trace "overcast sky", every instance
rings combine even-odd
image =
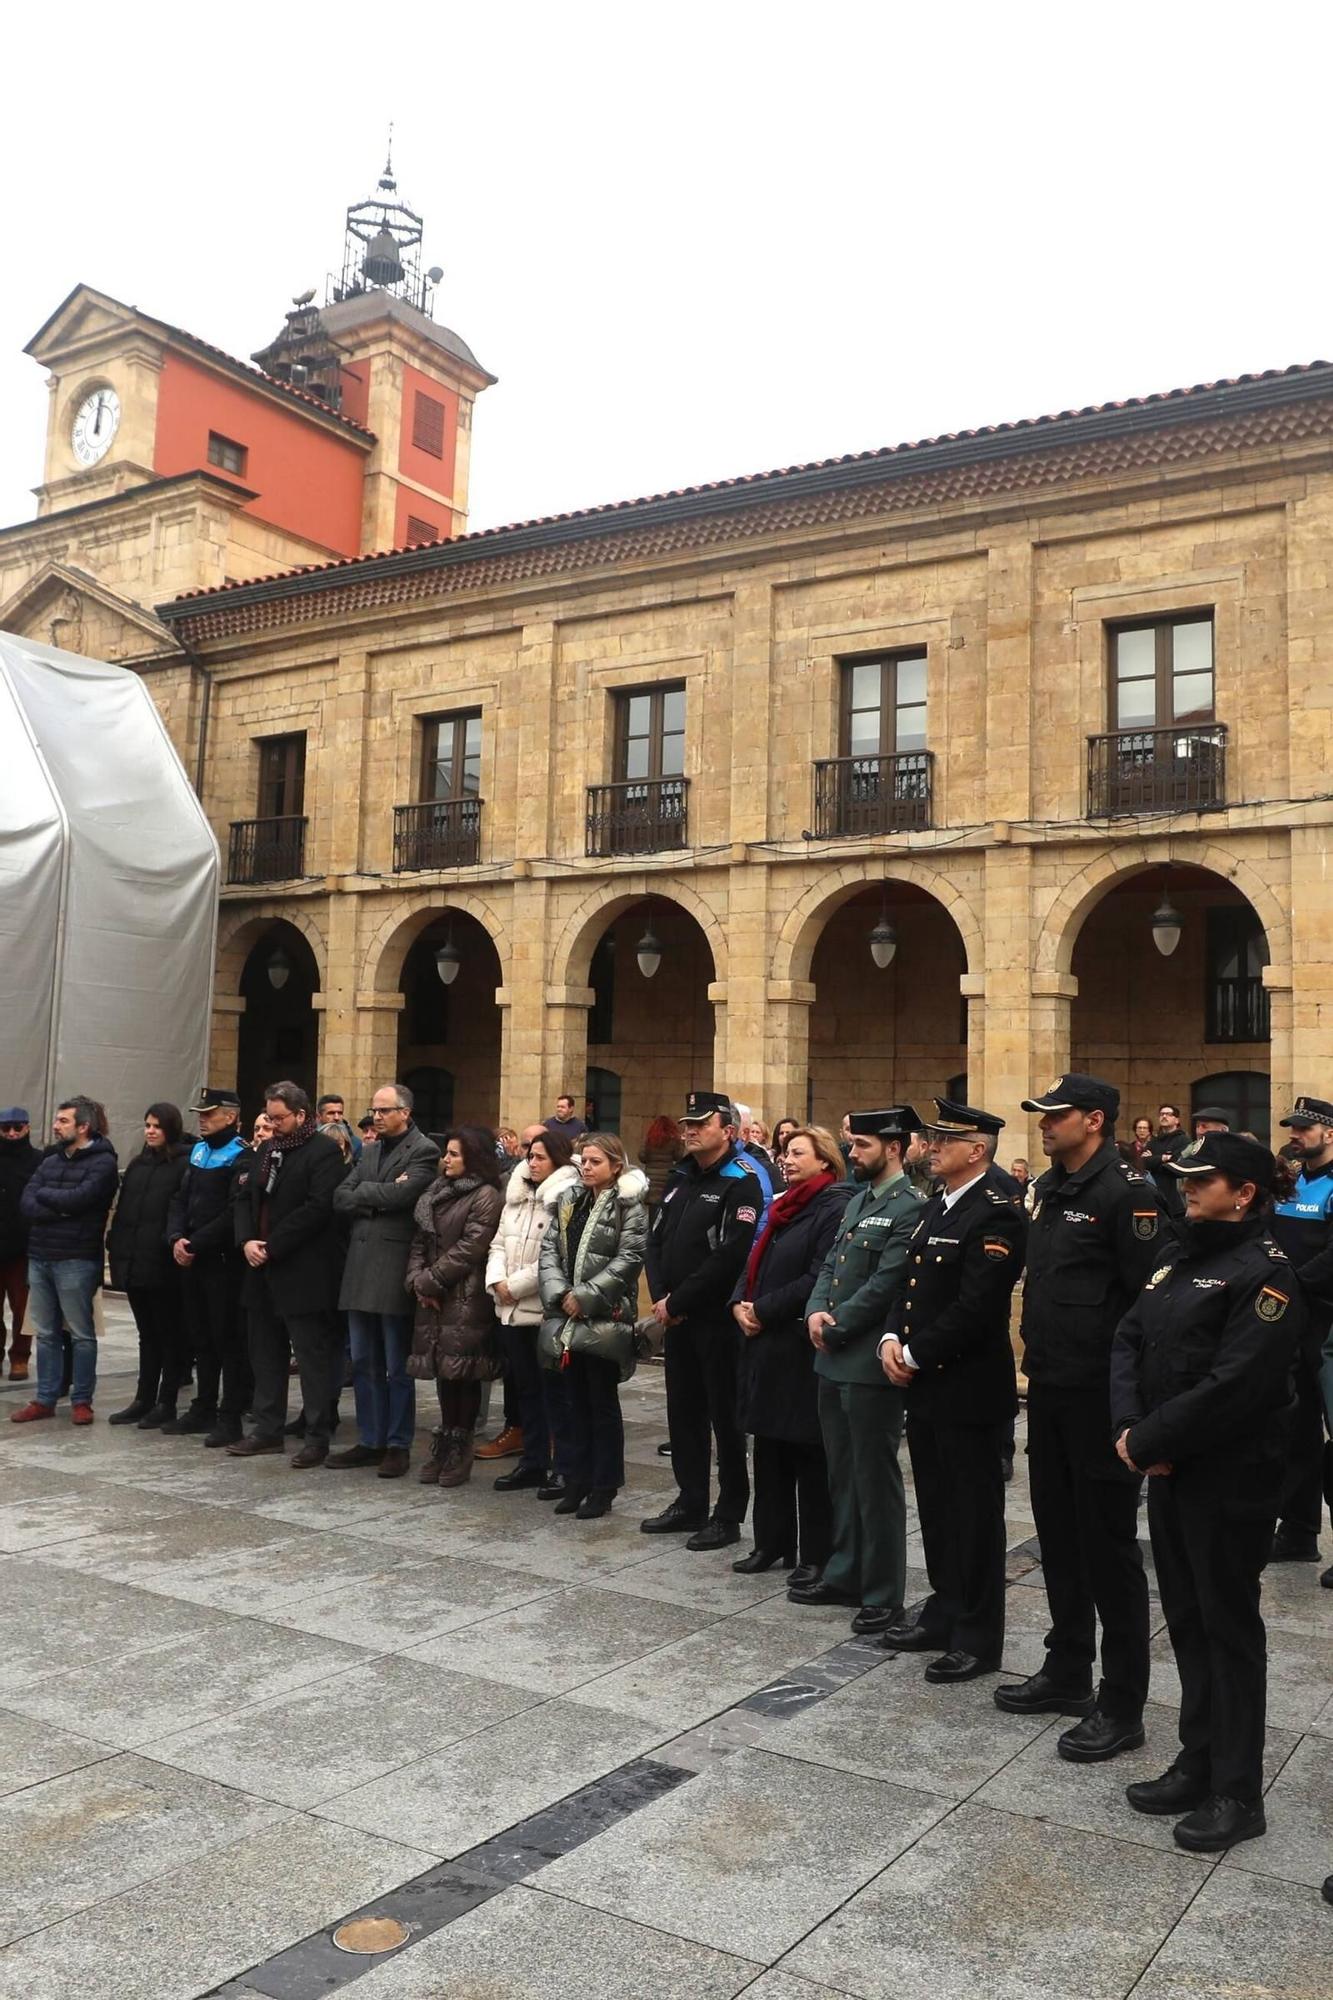
[[[674,5],[475,5],[161,8],[129,1],[118,9],[18,10],[6,29],[7,99],[0,151],[11,221],[0,312],[0,522],[29,518],[41,470],[46,391],[23,343],[81,280],[244,356],[273,336],[293,293],[323,283],[340,258],[343,209],[373,192],[390,117],[399,187],[426,220],[423,262],[444,266],[436,310],[500,380],[477,405],[470,523],[476,527],[1327,355],[1333,348],[1329,247],[1328,16],[1289,4],[949,7],[676,0]]]

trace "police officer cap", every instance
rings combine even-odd
[[[1040,1114],[1074,1109],[1103,1112],[1108,1122],[1114,1121],[1119,1111],[1120,1093],[1114,1086],[1094,1076],[1080,1073],[1070,1073],[1060,1077],[1045,1093],[1022,1100],[1022,1109]]]
[[[239,1095],[233,1090],[205,1086],[199,1091],[197,1101],[185,1107],[193,1114],[219,1108],[231,1108],[239,1110],[240,1104]]]
[[[923,1128],[921,1119],[911,1104],[879,1110],[851,1112],[847,1114],[849,1131],[854,1135],[906,1141]]]
[[[1209,1132],[1187,1145],[1177,1158],[1164,1162],[1170,1172],[1180,1177],[1220,1173],[1237,1182],[1252,1181],[1263,1191],[1271,1191],[1276,1184],[1277,1170],[1273,1154],[1258,1141],[1233,1132]]]
[[[977,1108],[938,1097],[934,1100],[936,1116],[926,1122],[926,1132],[945,1136],[979,1134],[993,1137],[1003,1128],[1005,1121],[998,1116]]]
[[[733,1106],[726,1094],[711,1091],[691,1090],[687,1096],[685,1108],[681,1115],[681,1122],[701,1122],[707,1119],[715,1112],[720,1115],[724,1124],[733,1122]]]
[[[1280,1121],[1281,1126],[1300,1129],[1318,1124],[1333,1126],[1333,1104],[1317,1098],[1303,1095],[1297,1098],[1291,1114]]]

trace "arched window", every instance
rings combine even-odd
[[[1198,1079],[1191,1085],[1191,1115],[1201,1106],[1213,1106],[1225,1114],[1231,1130],[1252,1132],[1267,1145],[1269,1140],[1270,1124],[1270,1078],[1264,1072],[1235,1071],[1211,1074]]]

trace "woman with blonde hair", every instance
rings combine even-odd
[[[740,1367],[739,1421],[754,1437],[753,1551],[732,1564],[737,1572],[752,1573],[799,1564],[792,1581],[811,1582],[819,1575],[832,1546],[827,1467],[818,1418],[814,1355],[806,1330],[806,1306],[852,1193],[835,1136],[825,1128],[806,1125],[791,1132],[779,1164],[787,1188],[773,1201],[733,1297],[733,1315],[745,1338]]]

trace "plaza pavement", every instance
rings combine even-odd
[[[525,1494],[497,1495],[481,1472],[460,1492],[227,1459],[195,1441],[109,1430],[102,1419],[132,1392],[133,1337],[122,1301],[109,1300],[97,1426],[12,1429],[3,1419],[23,1391],[0,1390],[0,2000],[180,2000],[213,1992],[306,2000],[346,1990],[357,2000],[817,2000],[835,1994],[910,2000],[1324,2000],[1333,1990],[1333,1913],[1317,1892],[1333,1863],[1333,1597],[1307,1565],[1273,1571],[1264,1586],[1270,1634],[1269,1834],[1216,1864],[1178,1852],[1166,1823],[1131,1814],[1122,1787],[1171,1761],[1176,1684],[1158,1612],[1148,1748],[1105,1767],[1070,1767],[1054,1755],[1060,1718],[1021,1720],[993,1709],[990,1679],[955,1690],[925,1686],[920,1661],[849,1640],[845,1614],[788,1606],[782,1576],[734,1577],[730,1559],[643,1538],[637,1522],[668,1495],[661,1371],[645,1367],[625,1391],[631,1485],[606,1520],[577,1524]],[[1010,1503],[1009,1668],[1038,1665],[1045,1612],[1020,1452]],[[378,1956],[335,1949],[330,1931],[355,1912],[383,1918],[406,1943]]]

